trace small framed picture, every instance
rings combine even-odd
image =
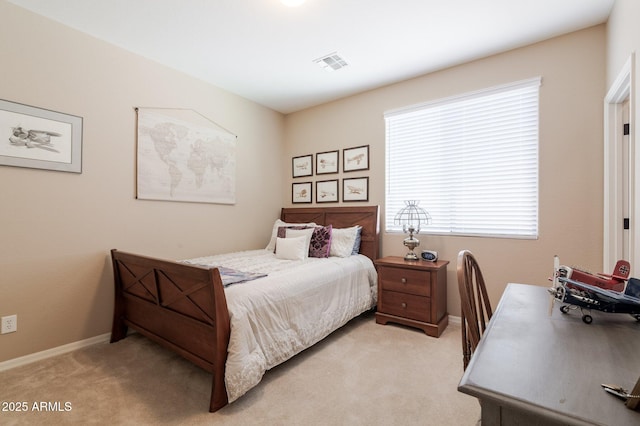
[[[369,170],[369,145],[345,149],[343,151],[343,171],[345,172],[365,170]]]
[[[313,176],[313,155],[303,155],[305,156],[292,157],[292,174],[293,178],[309,176]]]
[[[339,190],[338,181],[336,178],[335,180],[317,181],[316,184],[316,203],[322,203],[339,202]]]
[[[316,175],[324,174],[339,173],[339,151],[335,151],[316,153]]]
[[[343,179],[343,202],[356,201],[368,201],[368,185],[369,177],[362,177],[360,178],[347,178]]]
[[[304,182],[302,183],[292,183],[292,203],[312,203],[312,182]]]
[[[82,173],[82,144],[83,118],[63,113],[4,100],[0,100],[0,129],[2,142],[0,146],[0,165],[40,169],[67,172]]]

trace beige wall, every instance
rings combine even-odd
[[[495,307],[507,282],[520,282],[546,286],[553,267],[553,255],[558,254],[564,262],[599,271],[602,265],[603,179],[603,99],[605,92],[605,25],[595,27],[372,91],[289,115],[285,119],[286,155],[290,157],[369,144],[371,153],[371,167],[368,172],[333,175],[339,178],[363,176],[370,176],[369,203],[384,206],[384,112],[391,109],[538,76],[542,77],[540,96],[540,207],[539,240],[528,240],[432,236],[421,234],[422,247],[438,250],[440,257],[451,261],[448,270],[448,313],[460,315],[455,268],[457,253],[462,249],[471,249],[478,257],[488,284],[491,299]],[[404,255],[403,234],[385,234],[383,228],[382,255]],[[314,176],[313,180],[324,180],[330,176]],[[289,175],[288,191],[293,180]]]
[[[631,146],[630,155],[635,165],[635,171],[631,168],[630,186],[635,195],[631,201],[629,214],[631,222],[630,233],[630,240],[631,248],[630,259],[632,266],[631,274],[636,277],[640,275],[634,267],[639,268],[640,256],[640,229],[637,225],[640,221],[640,175],[638,167],[640,163],[640,152],[637,148],[637,141],[640,141],[640,112],[637,107],[637,100],[640,93],[638,86],[640,79],[640,72],[638,65],[637,51],[640,47],[640,27],[638,23],[640,16],[640,3],[636,0],[616,0],[607,25],[607,89],[611,88],[618,77],[625,73],[629,73],[628,69],[623,70],[627,63],[631,64],[631,85],[629,103],[630,142]],[[612,129],[617,125],[612,117],[610,125]],[[615,146],[614,140],[611,136],[611,145]]]
[[[640,3],[636,0],[616,0],[607,25],[607,43],[606,48],[607,54],[606,58],[607,70],[607,89],[613,83],[631,54],[640,48],[640,27],[637,22],[640,17]]]
[[[271,226],[286,196],[284,170],[288,170],[282,145],[284,120],[281,114],[37,16],[5,2],[0,2],[0,64],[0,98],[83,117],[83,173],[79,174],[0,166],[0,316],[18,314],[18,332],[0,336],[0,362],[110,332],[113,299],[113,288],[109,249],[115,248],[177,259],[232,250],[264,247],[268,240]],[[237,204],[229,205],[135,200],[135,106],[193,109],[237,134]],[[0,129],[6,143],[8,129]]]
[[[18,314],[18,332],[0,336],[0,362],[109,332],[113,293],[108,250],[113,247],[168,258],[185,258],[210,253],[263,246],[281,205],[291,205],[291,157],[370,144],[370,171],[312,177],[313,181],[334,178],[370,176],[369,204],[384,204],[384,111],[416,103],[537,76],[542,76],[540,128],[540,238],[534,241],[421,235],[422,247],[439,250],[441,258],[450,260],[448,305],[450,314],[459,315],[454,259],[461,248],[472,249],[480,259],[495,305],[508,281],[546,285],[554,253],[567,262],[600,271],[602,259],[602,102],[607,86],[636,43],[627,41],[637,35],[627,12],[638,13],[634,0],[617,0],[613,24],[599,26],[282,117],[278,113],[0,1],[0,55],[3,59],[0,98],[84,117],[82,175],[0,166],[0,188],[3,198],[0,210],[0,315]],[[193,108],[238,135],[237,202],[234,206],[135,200],[135,106]],[[403,255],[402,235],[383,233],[381,255]]]

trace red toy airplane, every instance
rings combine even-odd
[[[625,260],[618,260],[611,275],[602,273],[594,274],[566,266],[561,266],[562,274],[565,278],[575,281],[613,291],[622,292],[625,290],[625,286],[630,274],[630,263]]]
[[[630,270],[629,262],[622,260],[618,261],[611,275],[603,274],[595,275],[559,264],[559,257],[554,256],[554,266],[553,285],[549,290],[551,297],[550,302],[550,314],[555,299],[565,304],[559,310],[566,315],[572,309],[580,309],[582,313],[582,320],[589,325],[594,320],[589,313],[591,309],[609,313],[627,313],[640,322],[640,280],[635,278],[629,278]]]

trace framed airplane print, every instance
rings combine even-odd
[[[368,201],[368,185],[369,177],[362,177],[360,178],[347,178],[343,179],[343,202],[356,201]]]
[[[339,151],[335,151],[316,153],[316,175],[327,174],[338,173],[339,169]]]
[[[339,196],[338,181],[336,178],[335,180],[317,181],[316,184],[316,203],[324,203],[339,202]]]
[[[78,173],[82,173],[82,144],[83,118],[71,115],[4,100],[0,100],[0,129],[5,134],[4,141],[0,146],[0,165]]]
[[[299,203],[312,203],[312,182],[304,182],[302,183],[292,183],[292,203],[296,204]]]
[[[303,155],[305,156],[292,157],[292,174],[293,178],[311,176],[313,175],[313,155]]]
[[[347,172],[365,170],[369,170],[369,145],[365,145],[367,146],[363,146],[345,149],[343,151],[343,171]]]

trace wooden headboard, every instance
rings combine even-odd
[[[344,228],[356,225],[362,226],[362,239],[360,253],[368,257],[373,260],[377,259],[379,255],[379,206],[362,206],[358,207],[316,207],[294,208],[282,208],[281,215],[281,220],[290,223],[314,222],[317,224],[326,226],[331,225],[335,228]]]

